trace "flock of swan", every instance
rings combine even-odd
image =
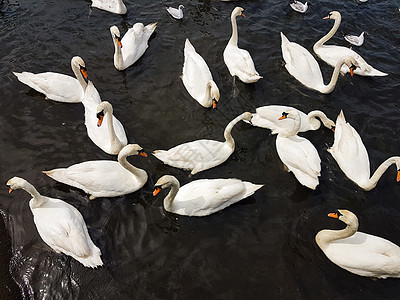
[[[371,178],[368,153],[359,134],[346,120],[342,110],[335,123],[320,111],[312,111],[307,114],[293,107],[273,105],[257,108],[255,113],[243,112],[227,124],[223,134],[225,141],[202,139],[178,145],[168,150],[155,150],[152,154],[166,165],[190,171],[190,176],[217,166],[226,161],[235,150],[235,142],[231,132],[238,122],[243,121],[251,125],[266,128],[277,134],[276,147],[280,159],[301,184],[313,190],[318,187],[321,168],[321,160],[317,150],[310,141],[296,134],[320,128],[321,124],[334,131],[334,142],[329,151],[347,177],[364,190],[372,189],[389,166],[395,164],[398,170],[396,181],[400,181],[400,156],[394,156],[382,162]],[[82,103],[85,110],[85,123],[89,138],[106,153],[118,156],[118,161],[103,160],[87,161],[65,167],[42,172],[57,181],[84,190],[91,200],[100,197],[116,197],[135,192],[144,186],[148,178],[146,171],[135,167],[126,160],[128,156],[148,156],[139,144],[129,144],[123,124],[113,115],[113,107],[109,102],[103,101],[94,85],[89,79],[84,59],[76,56],[71,59],[71,67],[76,78],[62,74],[50,72],[35,74],[29,72],[15,73],[19,81],[44,94],[48,99],[68,103]],[[387,240],[358,231],[358,219],[351,211],[339,210],[328,215],[347,223],[345,230],[322,230],[316,236],[316,242],[329,259],[339,266],[358,275],[382,278],[391,277],[400,277],[400,248]],[[33,197],[29,203],[37,229],[43,241],[55,251],[69,255],[87,267],[95,268],[103,265],[100,249],[91,241],[84,219],[78,210],[63,200],[42,196],[28,181],[14,176],[7,183],[11,190],[23,189]],[[333,11],[325,18],[334,20],[334,25],[328,34],[315,43],[313,50],[323,60],[335,68],[329,85],[325,85],[318,63],[309,51],[297,43],[291,42],[281,32],[282,46],[282,55],[289,73],[308,88],[324,93],[332,92],[340,74],[348,72],[363,76],[383,76],[388,75],[371,66],[353,50],[344,47],[324,44],[335,34],[340,24],[341,17],[339,12]],[[190,216],[207,216],[251,195],[264,186],[236,179],[207,179],[195,180],[182,186],[176,178],[170,175],[164,175],[155,183],[153,195],[157,195],[162,189],[170,189],[163,203],[165,210],[176,214]],[[205,61],[187,38],[184,47],[184,60],[181,80],[190,96],[204,107],[216,107],[220,92]],[[149,39],[156,28],[157,22],[146,25],[138,22],[122,36],[116,26],[111,26],[110,31],[115,48],[114,65],[117,70],[124,70],[136,62],[146,51]],[[238,32],[236,17],[244,16],[242,7],[236,7],[231,14],[232,35],[223,53],[223,59],[231,75],[237,77],[245,83],[255,83],[263,77],[257,72],[249,51],[238,48]],[[91,6],[122,14],[126,13],[126,7],[121,0],[107,1],[94,0]],[[184,6],[180,5],[178,9],[167,7],[167,11],[176,19],[182,19]]]

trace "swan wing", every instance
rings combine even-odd
[[[237,47],[228,43],[227,47],[225,48],[224,55],[224,60],[232,76],[237,76],[244,82],[254,82],[261,78],[262,78],[256,70],[254,63],[248,51]]]
[[[83,98],[84,94],[82,87],[77,79],[68,75],[58,73],[48,72],[36,74],[28,72],[17,73],[15,71],[13,75],[17,76],[18,80],[39,92],[43,94],[49,99],[56,101],[62,102],[73,103],[81,102]]]

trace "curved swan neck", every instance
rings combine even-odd
[[[316,110],[308,113],[308,118],[310,119],[318,117],[321,120],[325,127],[331,128],[331,124],[334,125],[334,122],[327,117],[322,111]]]
[[[202,101],[203,104],[208,107],[212,106],[212,99],[211,92],[212,84],[211,80],[207,82],[206,88],[206,92],[204,97]]]
[[[121,141],[118,138],[115,132],[113,121],[113,112],[112,107],[105,112],[105,113],[107,116],[107,127],[109,132],[110,140],[112,151],[118,152],[120,149],[122,145]]]
[[[238,35],[236,19],[236,15],[232,14],[231,17],[232,30],[232,34],[230,40],[229,39],[229,44],[236,46],[237,46],[238,40]]]
[[[358,220],[355,220],[349,224],[347,224],[346,228],[341,230],[330,230],[326,229],[319,232],[316,237],[316,240],[322,249],[323,248],[329,244],[331,242],[349,237],[353,235],[357,232],[359,224],[358,225]]]
[[[136,176],[139,177],[144,173],[142,172],[146,173],[145,171],[141,169],[134,166],[128,162],[127,157],[129,155],[124,155],[120,156],[119,154],[118,159],[118,161],[121,165],[123,167],[130,172]]]
[[[335,66],[331,79],[328,85],[324,85],[324,87],[319,91],[322,93],[328,94],[328,93],[332,92],[336,85],[340,71],[341,67],[345,64],[344,60],[346,59],[344,57],[340,59]]]
[[[33,208],[40,207],[45,201],[45,200],[41,194],[37,191],[33,185],[26,181],[25,181],[22,187],[21,188],[27,192],[33,197],[31,201],[30,202],[30,207]]]
[[[226,127],[224,133],[225,143],[227,143],[233,150],[235,147],[235,143],[233,138],[231,134],[231,132],[233,128],[237,123],[243,119],[243,115],[239,115],[239,116],[232,120]]]
[[[118,70],[122,69],[123,59],[122,51],[120,46],[119,46],[115,36],[113,36],[113,40],[115,49],[114,56],[114,62],[115,66]]]
[[[83,77],[83,75],[81,73],[79,66],[75,65],[77,64],[72,64],[71,66],[74,74],[76,78],[80,84],[83,90],[85,91],[87,87],[88,84]]]
[[[374,188],[377,184],[380,178],[391,165],[396,163],[396,161],[400,161],[400,157],[390,157],[381,164],[376,170],[372,176],[366,183],[361,186],[363,189],[368,191]]]
[[[179,190],[180,186],[180,185],[179,181],[175,178],[173,178],[170,182],[171,189],[167,196],[165,197],[164,202],[164,207],[167,211],[171,211],[171,209],[172,203],[176,196]]]
[[[313,49],[314,52],[318,52],[316,50],[319,48],[326,42],[335,34],[339,27],[341,22],[341,17],[337,18],[336,18],[333,26],[329,32],[318,41],[314,44]]]

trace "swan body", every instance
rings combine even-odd
[[[108,11],[112,13],[119,14],[126,14],[127,10],[127,9],[125,5],[122,0],[92,0],[92,7],[95,7],[102,10]]]
[[[250,112],[245,112],[234,119],[227,125],[224,132],[225,142],[203,139],[190,142],[179,145],[167,150],[154,150],[153,155],[166,164],[178,168],[187,170],[191,170],[191,176],[199,172],[212,168],[225,162],[233,152],[235,148],[235,143],[233,138],[231,132],[235,124],[242,120],[250,121],[252,116]]]
[[[390,158],[383,162],[377,169],[370,179],[370,164],[368,154],[359,134],[345,119],[343,112],[342,110],[337,117],[333,145],[328,150],[332,155],[345,175],[363,189],[368,191],[374,188],[377,184],[380,178],[390,165],[395,164],[398,170],[397,181],[400,181],[400,157],[396,156]]]
[[[188,39],[186,39],[184,51],[184,62],[182,76],[182,80],[185,87],[189,94],[203,106],[207,108],[212,106],[215,107],[216,105],[216,101],[218,101],[220,96],[219,90],[206,63],[202,57],[198,54]]]
[[[350,43],[356,46],[361,46],[364,42],[364,38],[365,32],[363,31],[359,36],[351,35],[350,34],[344,35],[344,39]]]
[[[290,118],[294,120],[293,129],[287,133],[279,132],[276,141],[276,146],[277,152],[281,160],[288,169],[290,171],[294,174],[297,180],[303,185],[311,189],[315,190],[319,182],[318,177],[320,176],[321,166],[321,161],[317,151],[310,141],[302,137],[296,135],[301,125],[301,119],[297,110],[288,110],[282,113],[282,117],[280,119]]]
[[[316,110],[306,114],[301,111],[289,106],[273,105],[267,105],[269,106],[258,107],[251,120],[252,125],[255,126],[270,129],[272,132],[272,134],[277,134],[281,132],[287,133],[293,129],[294,123],[294,119],[288,118],[281,120],[278,119],[282,114],[283,111],[292,110],[296,110],[298,113],[301,119],[299,132],[305,132],[311,130],[316,130],[320,128],[321,123],[316,117],[320,118],[326,128],[334,129],[335,123],[326,116],[322,111]]]
[[[134,192],[141,188],[146,182],[148,177],[146,171],[135,167],[127,161],[127,156],[132,155],[138,155],[147,156],[141,147],[136,144],[131,144],[124,147],[118,154],[118,162],[107,160],[88,161],[73,165],[67,168],[61,168],[42,172],[55,180],[74,187],[80,188],[90,195],[90,200],[100,197],[113,197],[120,196]]]
[[[123,70],[127,68],[136,62],[144,53],[148,47],[148,41],[150,37],[154,31],[158,23],[152,23],[145,26],[141,23],[135,23],[133,27],[128,30],[122,38],[121,37],[119,29],[115,25],[110,28],[111,35],[113,40],[115,50],[114,55],[114,65],[117,70]]]
[[[335,21],[334,25],[331,30],[327,34],[314,44],[313,49],[316,54],[323,60],[333,67],[335,67],[340,59],[345,56],[351,56],[356,60],[358,65],[356,70],[354,72],[355,74],[363,76],[385,76],[389,74],[384,73],[376,69],[371,66],[358,54],[353,50],[346,47],[333,45],[324,45],[336,32],[340,25],[341,19],[341,14],[336,11],[331,11],[325,19],[334,19]],[[344,66],[342,66],[341,70],[342,74],[350,71]]]
[[[17,76],[18,80],[46,96],[46,99],[49,99],[60,102],[75,103],[81,102],[84,96],[84,91],[87,85],[88,79],[87,71],[83,59],[77,56],[76,56],[71,59],[71,66],[76,78],[70,77],[72,76],[51,72],[40,73],[36,74],[28,72],[17,73],[16,71],[12,73]]]
[[[327,94],[332,92],[337,82],[340,70],[346,65],[348,69],[354,69],[358,68],[357,62],[353,57],[349,56],[342,57],[337,63],[334,70],[329,84],[325,86],[319,65],[315,59],[307,49],[296,43],[290,42],[282,32],[281,33],[282,42],[281,45],[283,58],[285,62],[285,67],[291,75],[307,87],[319,91],[320,93]]]
[[[237,28],[236,17],[241,15],[244,17],[243,11],[244,9],[240,7],[236,7],[231,13],[232,35],[224,51],[223,55],[224,61],[232,77],[233,76],[237,76],[242,81],[246,83],[253,83],[258,81],[261,77],[255,68],[254,63],[248,51],[238,47],[238,33]]]
[[[31,194],[33,198],[28,202],[33,215],[35,225],[42,240],[55,251],[59,253],[61,252],[72,257],[87,267],[93,268],[104,265],[101,259],[101,252],[99,248],[95,246],[90,237],[84,220],[81,214],[76,208],[62,200],[48,197],[40,195],[34,187],[24,179],[17,177],[13,177],[6,183],[10,188],[10,192],[15,189],[22,189]]]
[[[183,19],[184,14],[183,13],[184,6],[183,5],[179,5],[178,8],[175,8],[167,6],[166,9],[171,16],[176,19]]]
[[[299,1],[295,0],[291,0],[289,4],[290,4],[291,8],[296,11],[301,13],[305,13],[307,11],[309,3],[307,2],[303,3]]]
[[[340,267],[352,273],[362,276],[381,278],[394,277],[400,277],[400,247],[393,243],[380,237],[357,231],[359,226],[357,217],[351,212],[347,210],[340,209],[334,213],[330,213],[328,216],[338,219],[347,224],[346,228],[342,230],[321,230],[315,237],[316,242],[327,257],[334,263]]]
[[[85,108],[85,124],[89,138],[100,148],[107,153],[113,155],[118,154],[123,147],[127,145],[127,137],[123,126],[119,120],[113,116],[113,109],[111,104],[106,101],[101,102],[100,96],[91,81],[90,81],[85,92],[85,97],[82,103]],[[102,126],[103,122],[107,124]]]
[[[206,216],[219,211],[249,196],[264,185],[258,185],[248,182],[244,182],[238,179],[203,179],[193,181],[181,187],[178,180],[174,176],[166,175],[157,180],[153,194],[154,196],[162,189],[170,187],[172,188],[164,200],[164,206],[165,210],[176,214],[190,216]]]

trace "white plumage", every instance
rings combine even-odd
[[[117,14],[126,14],[127,10],[126,6],[125,5],[122,0],[92,0],[92,7],[94,7]]]
[[[183,5],[179,5],[178,8],[175,8],[167,6],[166,9],[167,11],[173,18],[178,19],[183,19],[184,14],[183,13],[184,6]]]

